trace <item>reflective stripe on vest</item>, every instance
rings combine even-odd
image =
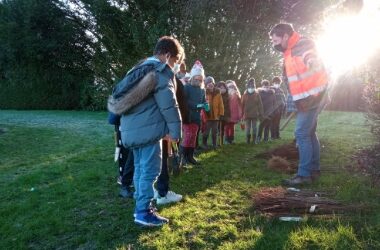
[[[307,71],[301,74],[288,76],[289,86],[290,92],[292,96],[294,101],[305,98],[311,95],[315,95],[322,91],[326,89],[328,81],[327,76],[325,70],[321,70],[318,72]]]
[[[328,82],[328,77],[326,72],[322,65],[322,67],[312,71],[305,64],[304,60],[306,54],[314,54],[314,47],[313,43],[309,40],[303,39],[296,33],[289,38],[288,47],[284,54],[284,62],[285,70],[288,82],[289,89],[294,101],[300,100],[305,98],[311,95],[316,95],[327,88]]]
[[[307,96],[315,95],[325,90],[327,86],[326,85],[322,85],[324,86],[317,87],[307,91],[308,92],[305,92],[292,96],[294,102],[295,101],[302,99],[309,97]]]
[[[290,83],[295,81],[299,81],[307,78],[311,76],[317,72],[310,71],[306,71],[305,73],[293,75],[292,76],[288,76],[288,82]]]

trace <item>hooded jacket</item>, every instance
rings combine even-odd
[[[122,139],[124,146],[134,148],[156,143],[166,135],[168,134],[174,139],[181,139],[181,118],[175,94],[175,90],[174,75],[170,67],[162,63],[155,57],[149,58],[138,67],[132,69],[127,75],[116,87],[113,94],[108,101],[108,108],[110,112],[122,115],[120,128]],[[138,81],[131,76],[143,78]],[[146,72],[146,67],[151,70]]]
[[[258,119],[263,116],[263,107],[260,95],[259,94],[256,89],[253,93],[249,93],[246,89],[242,97],[242,103],[243,119]]]
[[[220,90],[214,87],[213,90],[207,89],[206,90],[206,95],[207,103],[208,101],[210,107],[210,111],[208,112],[206,112],[206,116],[207,120],[219,120],[221,115],[222,117],[224,114],[224,109],[223,101],[222,97],[220,93]]]
[[[229,106],[228,108],[230,112],[230,117],[229,122],[235,123],[239,122],[242,116],[241,101],[240,94],[239,96],[236,92],[235,94],[229,94]]]
[[[184,85],[184,90],[187,100],[188,117],[187,122],[183,122],[186,123],[194,123],[200,125],[201,121],[200,109],[197,108],[197,105],[206,103],[205,94],[205,90],[199,86],[192,85],[191,83]]]

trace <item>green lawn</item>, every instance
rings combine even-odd
[[[261,187],[277,187],[286,175],[267,170],[265,160],[254,157],[257,153],[290,141],[293,136],[294,121],[282,135],[283,140],[255,146],[246,146],[242,132],[238,129],[237,144],[199,155],[202,168],[193,168],[179,176],[171,178],[171,189],[184,195],[184,201],[174,205],[159,207],[159,212],[170,219],[170,224],[158,229],[144,229],[134,225],[132,216],[134,204],[133,200],[123,200],[117,196],[119,188],[116,182],[117,168],[113,160],[113,127],[107,124],[106,112],[30,111],[0,111],[0,157],[0,249],[380,249],[380,200],[379,189],[371,186],[369,179],[359,175],[352,175],[343,168],[350,163],[350,156],[355,150],[372,144],[363,115],[359,113],[325,112],[321,115],[318,130],[322,146],[322,179],[310,187],[315,190],[327,190],[333,192],[335,198],[345,202],[365,205],[369,207],[368,211],[329,218],[310,218],[303,222],[283,222],[258,215],[252,208],[251,193]],[[330,170],[323,173],[323,167]]]

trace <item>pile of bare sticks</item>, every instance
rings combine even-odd
[[[337,201],[324,197],[328,194],[321,192],[316,192],[308,190],[301,190],[293,188],[285,189],[281,187],[274,188],[263,188],[252,195],[255,210],[267,215],[276,217],[281,216],[313,214],[323,215],[330,214],[340,214],[346,212],[355,210],[360,208],[359,206],[345,205]]]

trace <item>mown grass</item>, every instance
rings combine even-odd
[[[258,159],[255,155],[268,149],[292,141],[294,122],[283,132],[281,141],[253,146],[244,144],[244,134],[238,129],[237,144],[225,146],[218,150],[200,154],[202,167],[191,169],[179,176],[171,178],[171,189],[184,195],[184,202],[158,208],[160,213],[170,219],[170,224],[158,229],[143,229],[134,225],[132,215],[134,204],[133,200],[123,200],[117,196],[119,187],[116,183],[117,168],[113,162],[113,128],[106,123],[106,112],[28,111],[0,111],[0,163],[0,249],[196,249],[380,249],[380,239],[379,190],[372,186],[366,177],[350,173],[343,167],[350,163],[350,156],[355,150],[373,144],[362,114],[358,113],[325,112],[321,115],[318,130],[322,145],[322,168],[327,169],[318,183],[309,187],[316,190],[328,190],[335,198],[345,202],[365,205],[369,209],[344,216],[335,216],[327,218],[309,218],[301,223],[283,222],[261,216],[252,209],[251,193],[261,187],[278,186],[286,175],[267,170],[265,160]]]

